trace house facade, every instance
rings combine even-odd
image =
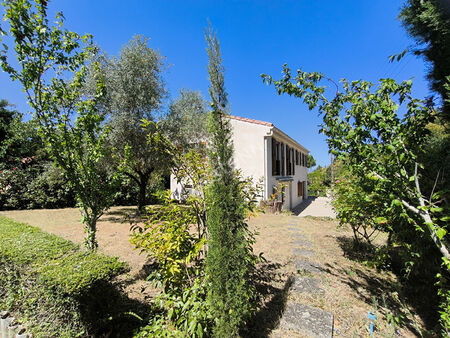
[[[244,177],[251,177],[255,184],[262,182],[263,186],[262,200],[268,200],[276,192],[277,197],[283,204],[283,208],[289,210],[295,207],[308,196],[307,187],[307,173],[306,160],[309,153],[307,149],[272,124],[273,123],[233,116],[229,116],[233,134],[232,138],[234,149],[233,159],[235,168],[240,169]],[[184,188],[172,175],[171,180],[171,190],[173,195],[176,199]]]

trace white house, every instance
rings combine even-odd
[[[255,183],[263,181],[263,199],[267,201],[282,183],[284,187],[284,194],[279,194],[283,199],[283,208],[291,209],[297,206],[307,195],[307,172],[306,161],[309,151],[304,147],[272,124],[272,123],[229,115],[233,133],[234,161],[235,168],[240,169],[245,177],[252,177]],[[171,190],[174,196],[179,196],[179,192],[185,188],[171,175]]]

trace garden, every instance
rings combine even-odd
[[[299,218],[286,211],[273,214],[259,204],[262,188],[233,167],[232,131],[229,122],[230,107],[219,40],[210,22],[205,31],[209,93],[208,103],[197,91],[182,90],[163,115],[157,114],[168,94],[162,73],[167,65],[160,53],[149,46],[147,37],[135,36],[114,56],[109,56],[97,46],[92,35],[80,35],[65,28],[63,13],[49,17],[47,0],[3,1],[5,25],[1,27],[0,66],[11,79],[21,84],[33,115],[28,121],[5,100],[0,101],[0,310],[9,312],[36,337],[136,337],[159,336],[173,337],[302,336],[284,318],[295,303],[331,314],[332,322],[329,335],[366,336],[373,330],[380,336],[448,336],[450,328],[449,164],[449,72],[431,72],[432,85],[442,101],[412,97],[412,80],[400,82],[385,77],[375,84],[365,80],[336,82],[319,72],[293,71],[285,63],[280,80],[263,73],[260,79],[279,95],[286,94],[299,100],[311,110],[316,109],[323,122],[318,131],[324,135],[334,159],[330,168],[318,168],[310,173],[311,191],[318,195],[331,194],[337,219]],[[408,33],[427,48],[394,54],[390,61],[399,63],[407,52],[422,54],[439,71],[450,51],[441,37],[450,38],[450,19],[437,1],[423,2],[409,0],[400,14]],[[175,201],[168,187],[170,173],[177,182],[189,183],[190,189]],[[298,280],[312,282],[309,292]]]

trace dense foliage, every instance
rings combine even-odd
[[[378,231],[389,231],[389,227],[387,223],[387,218],[383,217],[386,203],[381,196],[374,193],[371,185],[367,186],[367,182],[362,182],[356,177],[347,172],[347,175],[339,177],[333,186],[333,207],[337,213],[339,222],[341,226],[350,225],[353,233],[356,244],[363,242],[371,244],[372,239],[376,236]]]
[[[179,149],[187,152],[189,149],[198,148],[198,146],[206,142],[206,124],[207,104],[199,92],[183,89],[180,93],[179,97],[174,100],[170,105],[168,114],[163,118],[163,129],[173,144]]]
[[[97,89],[96,73],[95,66],[97,61],[104,79],[106,92],[105,97],[100,103],[100,108],[107,117],[110,130],[108,141],[114,152],[109,161],[109,168],[115,168],[122,164],[123,173],[138,187],[138,194],[134,197],[140,211],[148,202],[147,189],[152,176],[159,176],[168,171],[168,157],[159,151],[148,140],[149,128],[155,128],[147,125],[147,129],[143,127],[143,119],[150,121],[156,121],[155,111],[159,109],[163,100],[167,95],[164,82],[161,75],[164,69],[164,58],[155,50],[148,46],[148,39],[141,36],[134,36],[121,50],[117,57],[108,57],[107,55],[95,56],[93,60],[87,81],[86,88],[89,93],[95,93]]]
[[[325,134],[330,148],[335,155],[346,161],[350,168],[352,174],[356,176],[360,187],[370,187],[367,191],[376,196],[376,202],[382,209],[374,208],[371,214],[376,217],[384,217],[390,214],[390,219],[401,226],[391,228],[397,240],[402,241],[411,252],[411,241],[420,238],[419,248],[428,250],[428,244],[434,245],[434,255],[440,255],[441,260],[430,259],[426,256],[428,267],[433,267],[436,273],[441,262],[441,291],[447,294],[450,259],[448,239],[448,208],[445,197],[446,191],[445,181],[441,179],[440,171],[444,164],[439,159],[433,167],[428,167],[424,175],[424,164],[421,160],[424,155],[429,134],[428,126],[434,121],[436,112],[428,101],[421,101],[410,96],[412,81],[397,83],[391,79],[382,79],[377,87],[367,81],[357,81],[349,82],[342,80],[342,88],[335,83],[336,93],[332,99],[327,98],[326,88],[318,84],[327,78],[318,73],[308,73],[298,70],[296,75],[292,76],[290,70],[285,66],[282,79],[274,82],[270,76],[264,76],[264,80],[274,84],[280,94],[285,93],[301,98],[312,109],[317,107],[323,118],[323,123],[320,131]],[[448,330],[450,323],[443,321],[444,330]],[[428,181],[430,176],[434,180],[431,185]],[[405,113],[399,113],[400,107]],[[434,173],[430,169],[439,169]],[[411,238],[411,231],[416,233]],[[381,214],[373,214],[381,210]],[[371,195],[365,195],[369,200]]]
[[[81,251],[77,245],[53,235],[48,234],[28,225],[16,222],[0,216],[0,305],[2,309],[16,313],[21,321],[26,321],[28,329],[36,336],[46,336],[71,337],[81,335],[95,334],[103,329],[108,324],[106,320],[114,310],[115,299],[111,299],[110,284],[113,277],[125,271],[128,267],[116,259],[95,253],[88,253]]]
[[[212,181],[208,188],[207,208],[208,246],[206,261],[206,270],[207,278],[211,285],[208,294],[208,302],[215,320],[214,336],[223,337],[231,337],[238,336],[239,329],[251,313],[252,289],[248,282],[249,269],[251,265],[252,248],[249,239],[249,230],[245,218],[245,203],[239,180],[232,167],[233,147],[231,140],[231,128],[227,119],[228,107],[228,100],[224,85],[224,71],[222,63],[219,42],[211,29],[206,33],[207,49],[209,59],[208,70],[210,85],[211,106],[212,110],[209,114],[209,135],[208,156],[211,168]]]
[[[325,196],[330,193],[333,186],[335,182],[332,182],[331,171],[331,163],[329,166],[323,167],[319,165],[312,171],[308,172],[308,191],[309,195],[314,196]],[[347,175],[348,170],[347,166],[343,161],[338,159],[334,159],[333,162],[334,177],[335,181],[344,176]]]
[[[450,64],[448,61],[450,58],[450,4],[444,0],[407,0],[399,16],[408,33],[415,39],[417,44],[413,48],[413,52],[417,55],[421,55],[431,65],[427,76],[430,81],[432,90],[440,94],[443,102],[442,110],[444,119],[448,122],[450,121]]]

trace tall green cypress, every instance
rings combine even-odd
[[[233,153],[233,145],[231,139],[231,129],[227,115],[228,109],[228,102],[224,84],[224,69],[222,63],[219,42],[215,34],[210,27],[205,35],[209,60],[208,69],[210,84],[209,90],[212,110],[209,114],[208,119],[209,141],[208,156],[212,170],[212,181],[208,190],[208,197],[207,222],[209,235],[206,262],[206,273],[211,286],[208,295],[208,300],[212,312],[216,320],[216,325],[213,332],[215,337],[233,337],[238,336],[239,328],[250,311],[250,293],[247,283],[247,279],[249,259],[249,247],[246,240],[248,229],[245,219],[245,212],[244,201],[238,178],[234,172],[232,159]]]

